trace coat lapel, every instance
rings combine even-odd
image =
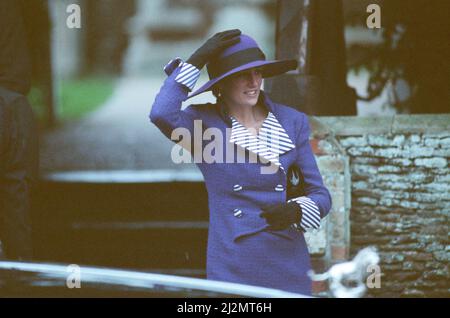
[[[229,142],[237,145],[279,166],[281,165],[278,159],[277,154],[270,151],[270,150],[264,142],[262,142],[260,136],[256,136],[252,133],[244,126],[231,116],[230,118],[232,122],[232,129]]]

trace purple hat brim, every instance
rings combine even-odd
[[[257,67],[262,67],[263,78],[279,75],[291,70],[297,69],[298,62],[295,60],[278,60],[268,61],[262,60],[260,61],[255,61],[242,65],[223,74],[215,78],[210,80],[186,98],[186,100],[212,89],[212,87],[220,81],[229,76],[238,72]]]

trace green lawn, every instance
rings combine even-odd
[[[55,89],[58,89],[59,93],[55,95],[60,99],[56,101],[56,112],[58,121],[63,121],[80,118],[86,114],[94,110],[101,105],[112,95],[114,88],[115,78],[101,77],[87,77],[87,78],[64,80],[60,81]],[[37,116],[41,122],[45,120],[45,109],[42,100],[42,94],[39,89],[33,87],[28,97],[32,106]]]

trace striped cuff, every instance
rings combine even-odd
[[[164,71],[169,77],[176,68],[181,67],[180,71],[176,77],[175,76],[175,81],[187,87],[191,91],[192,91],[199,77],[201,72],[194,66],[188,63],[181,61],[183,60],[179,57],[173,59],[168,63],[164,66]]]
[[[168,62],[164,67],[164,71],[169,77],[177,67],[181,67],[180,71],[176,77],[175,76],[175,81],[187,87],[191,92],[194,88],[195,84],[200,76],[200,70],[193,65],[185,62],[181,58],[177,57]]]
[[[293,201],[297,202],[300,206],[302,211],[302,218],[300,223],[300,227],[305,231],[308,229],[320,229],[320,224],[321,218],[319,209],[315,202],[306,196],[299,197],[288,200],[288,202]]]
[[[176,75],[175,81],[186,86],[188,89],[192,91],[197,81],[200,76],[200,70],[199,70],[194,66],[188,63],[184,62],[182,62],[181,67],[181,69],[177,76]]]

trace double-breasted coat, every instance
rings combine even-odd
[[[286,141],[290,140],[274,160],[258,160],[257,162],[248,160],[252,148],[241,144],[233,136],[239,129],[244,130],[243,126],[237,127],[237,121],[227,114],[225,108],[219,103],[190,105],[181,111],[182,102],[187,99],[189,89],[175,80],[182,67],[174,67],[162,86],[153,104],[149,118],[163,133],[166,137],[171,138],[174,129],[182,127],[191,132],[193,146],[196,127],[194,121],[200,120],[202,132],[213,127],[216,132],[220,131],[223,138],[214,138],[217,147],[224,149],[234,149],[232,164],[226,158],[226,153],[220,154],[224,160],[196,162],[204,178],[208,194],[209,216],[209,225],[207,251],[207,279],[240,283],[273,288],[310,295],[311,291],[311,281],[306,272],[311,269],[310,258],[304,237],[304,232],[299,226],[291,226],[284,230],[270,230],[265,219],[258,216],[264,206],[286,202],[287,171],[295,165],[301,173],[305,194],[303,198],[314,204],[321,218],[325,217],[331,209],[331,195],[324,185],[309,142],[310,129],[307,115],[290,107],[272,102],[262,90],[259,99],[266,107],[273,123],[278,125],[274,130],[287,134]],[[272,173],[263,173],[261,168],[274,163],[279,167]],[[201,143],[203,149],[212,140]],[[242,160],[244,155],[247,160]]]

